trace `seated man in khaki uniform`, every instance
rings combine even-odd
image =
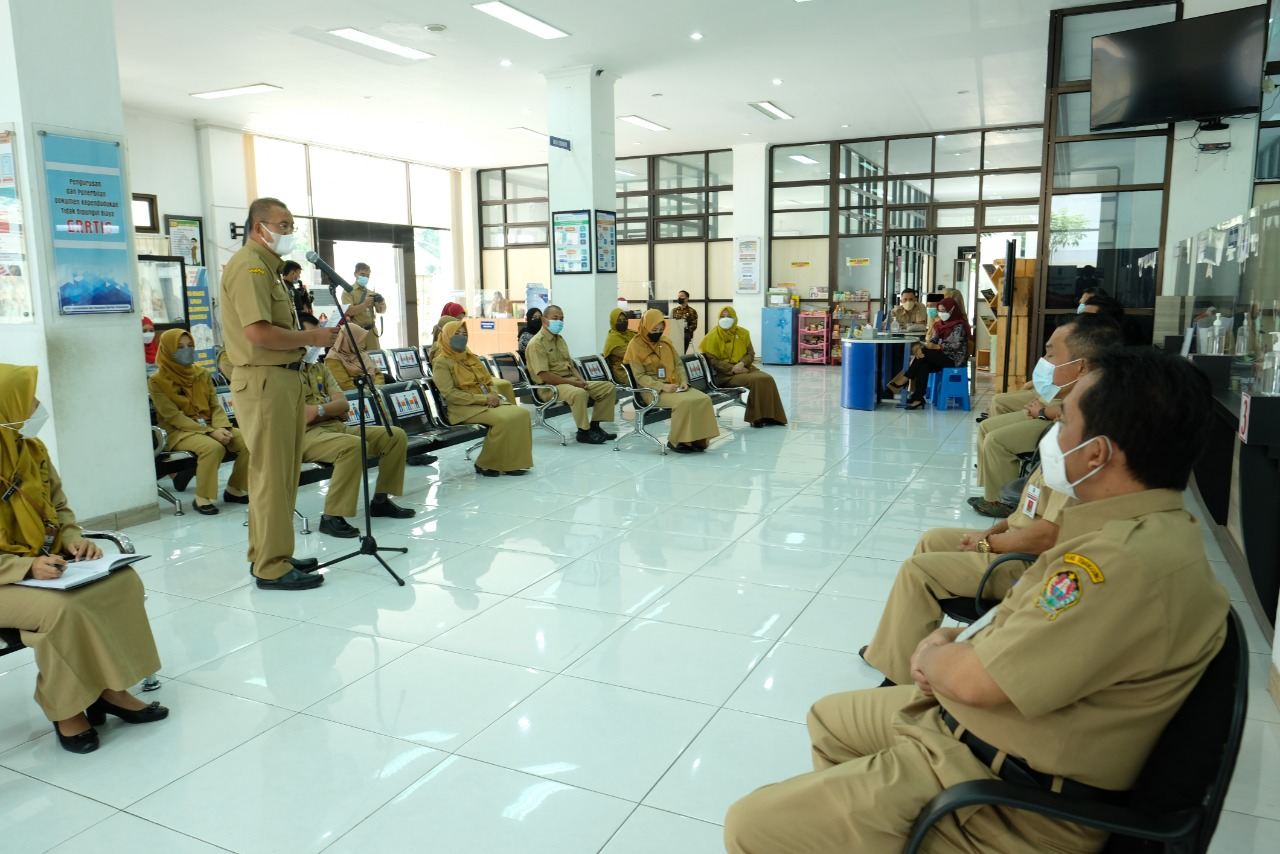
[[[1080,378],[1087,374],[1093,359],[1104,350],[1121,346],[1123,342],[1119,327],[1111,320],[1098,315],[1069,316],[1056,328],[1046,343],[1045,354],[1034,369],[1033,380],[1040,398],[1056,402],[1049,406],[1042,406],[1038,399],[1027,404],[1024,409],[989,418],[979,425],[977,442],[978,460],[978,484],[984,488],[984,495],[970,498],[969,503],[980,515],[999,518],[1013,513],[1013,508],[998,501],[1001,487],[1017,477],[1021,463],[1017,455],[1033,451],[1047,427],[1061,412],[1060,401],[1070,394]]]
[[[914,685],[841,693],[817,701],[808,717],[815,771],[758,790],[731,806],[724,829],[728,852],[807,852],[899,853],[920,810],[941,790],[964,781],[998,779],[1104,802],[1131,788],[1164,729],[1224,642],[1229,599],[1206,561],[1200,522],[1183,508],[1183,491],[1206,438],[1213,399],[1207,378],[1189,362],[1146,348],[1102,352],[1066,401],[1061,420],[1040,443],[1046,485],[1081,501],[1061,513],[1059,538],[989,615],[968,629],[939,628],[920,643],[910,663]],[[929,852],[1099,852],[1107,834],[1044,816],[991,805],[956,812],[936,825],[925,842]]]
[[[921,640],[940,626],[943,615],[939,599],[976,596],[979,582],[992,561],[1001,554],[1016,553],[1042,554],[1057,543],[1060,517],[1064,508],[1077,504],[1076,500],[1045,485],[1039,467],[1026,479],[1016,512],[984,531],[952,528],[933,529],[922,534],[914,554],[902,564],[871,643],[859,651],[864,660],[887,677],[882,687],[910,682],[910,658]],[[983,591],[984,599],[1001,600],[1027,568],[1020,562],[1010,561],[996,569]]]
[[[543,312],[543,328],[528,342],[525,359],[532,382],[555,386],[559,399],[569,405],[578,428],[576,439],[579,443],[600,444],[616,438],[615,434],[604,431],[599,422],[613,420],[616,401],[616,388],[614,383],[605,381],[589,382],[584,380],[573,365],[567,344],[560,334],[564,326],[564,312],[559,306],[549,305]],[[538,394],[542,400],[548,399],[550,393],[540,390]],[[589,399],[592,403],[591,418],[586,414]]]
[[[303,441],[303,461],[333,464],[333,471],[319,528],[322,533],[341,538],[353,538],[360,535],[360,530],[345,519],[357,514],[360,484],[362,478],[360,428],[346,426],[350,405],[332,374],[323,363],[308,364],[304,370],[304,414],[306,425]],[[388,496],[403,494],[407,436],[400,427],[391,427],[391,435],[382,426],[366,426],[366,436],[370,457],[379,457],[376,488],[370,507],[371,515],[403,519],[415,516],[413,509],[396,506]],[[305,329],[319,328],[319,322],[313,315],[303,314],[300,319]]]

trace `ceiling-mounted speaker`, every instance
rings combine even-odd
[[[446,25],[440,24],[429,24],[424,27],[428,32],[437,33],[443,32],[447,29]]]

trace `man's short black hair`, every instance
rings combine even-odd
[[[261,197],[251,202],[248,213],[247,229],[250,230],[259,223],[266,221],[268,217],[273,216],[273,211],[278,208],[288,211],[287,205],[282,201],[273,197]]]
[[[1092,286],[1082,290],[1079,301],[1088,303],[1093,296],[1109,296],[1104,288],[1100,286]],[[1093,268],[1086,268],[1087,271]]]
[[[1110,348],[1090,361],[1095,380],[1076,401],[1083,420],[1083,439],[1104,435],[1124,452],[1129,472],[1148,489],[1185,489],[1194,465],[1206,442],[1213,398],[1210,383],[1206,375],[1188,361],[1150,347]]]
[[[1073,359],[1086,359],[1092,364],[1099,355],[1108,350],[1123,346],[1123,337],[1119,324],[1111,317],[1101,314],[1079,314],[1070,316],[1059,325],[1070,328],[1066,334],[1065,343]]]
[[[301,265],[297,262],[291,260],[284,263],[282,270],[281,275],[286,276],[295,271],[301,271]]]
[[[944,297],[944,295],[940,293],[928,293],[925,298],[926,303],[936,303],[941,301]]]
[[[690,298],[690,295],[688,291],[684,290],[680,290],[679,292],[678,290],[678,296],[682,294],[686,298]]]
[[[300,312],[298,315],[300,323],[304,325],[309,324],[320,325],[320,321],[312,314],[304,312]]]
[[[354,270],[357,274],[361,271],[370,272],[371,270],[370,266],[366,263],[360,262],[355,265]]]
[[[1095,314],[1112,318],[1117,324],[1122,326],[1125,319],[1125,308],[1120,301],[1103,293],[1096,293],[1082,300],[1085,304],[1096,308]]]
[[[906,294],[910,294],[914,296],[918,296],[918,292],[912,288],[905,288],[901,293],[902,296],[905,296]]]

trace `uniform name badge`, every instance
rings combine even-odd
[[[661,381],[666,379],[666,372],[665,367],[658,367],[658,377]]]
[[[1029,517],[1033,519],[1036,517],[1036,512],[1041,496],[1041,489],[1037,486],[1029,486],[1026,492],[1026,497],[1021,510]]]
[[[488,394],[487,387],[486,385],[482,384],[480,384],[480,386],[482,394]]]

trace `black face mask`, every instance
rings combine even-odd
[[[662,332],[656,331],[651,332],[646,335],[650,341],[655,343],[661,340],[662,336]]]
[[[626,332],[628,328],[628,324],[626,320],[622,319],[615,325],[614,329],[619,332]]]
[[[679,297],[678,299],[678,303],[682,305],[686,304],[687,302],[687,298],[683,297]]]
[[[542,327],[542,320],[540,317],[527,321],[526,330],[527,331],[536,335]]]

